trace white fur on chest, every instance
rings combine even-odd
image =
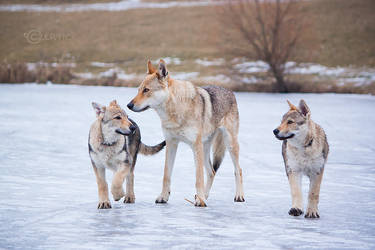
[[[97,167],[102,168],[108,168],[114,171],[118,171],[116,170],[124,163],[127,157],[129,161],[129,157],[126,151],[121,149],[123,149],[123,145],[119,145],[114,147],[102,146],[98,149],[97,149],[90,153],[91,159],[93,160]]]
[[[318,155],[313,154],[313,152],[311,152],[309,148],[292,149],[288,147],[286,152],[288,165],[289,169],[294,172],[302,172],[306,175],[309,176],[312,174],[316,174],[320,173],[324,166],[324,159],[322,154]]]
[[[163,128],[164,135],[166,139],[172,139],[185,142],[185,143],[190,144],[194,143],[197,137],[198,130],[196,128],[192,127],[184,127],[177,129],[173,129]]]
[[[173,129],[163,128],[163,132],[166,139],[173,139],[178,141],[182,141],[190,145],[194,144],[197,139],[198,134],[199,132],[199,128],[195,127],[192,125],[188,126],[185,126],[181,128],[177,129]],[[202,143],[212,138],[212,136],[214,132],[210,129],[207,133],[203,133],[202,139]]]

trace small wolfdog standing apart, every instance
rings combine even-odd
[[[108,188],[105,176],[106,167],[114,171],[111,190],[114,200],[117,201],[125,196],[124,203],[135,203],[134,186],[134,169],[136,162],[138,152],[145,155],[152,155],[158,153],[165,145],[165,141],[157,145],[152,147],[145,145],[141,142],[141,138],[140,131],[136,123],[130,119],[122,108],[121,108],[114,99],[107,108],[97,103],[91,103],[96,113],[97,119],[92,125],[90,129],[88,142],[89,152],[92,164],[96,177],[98,187],[99,201],[98,208],[103,209],[112,208],[108,196]],[[126,177],[126,194],[124,194],[122,185]]]
[[[286,173],[290,184],[292,199],[292,207],[289,211],[289,215],[296,216],[303,214],[303,205],[301,187],[302,173],[310,178],[310,184],[307,209],[305,218],[319,218],[318,206],[321,182],[329,150],[329,146],[327,140],[324,130],[317,124],[311,120],[311,115],[310,110],[304,100],[300,100],[298,108],[289,102],[290,110],[284,115],[280,126],[273,131],[277,139],[283,140],[282,149],[282,153],[284,161]]]

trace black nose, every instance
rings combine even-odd
[[[274,135],[277,135],[280,131],[278,129],[274,129],[273,131]]]
[[[134,106],[133,102],[130,102],[127,106],[131,111]]]
[[[132,132],[137,128],[133,125],[132,125],[129,127]]]

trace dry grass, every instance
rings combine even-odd
[[[53,67],[49,65],[40,64],[36,66],[35,70],[29,70],[25,63],[16,63],[10,64],[6,63],[2,63],[0,66],[0,83],[21,83],[30,82],[45,83],[49,81],[56,83],[69,83],[73,79],[73,75],[70,67],[66,67],[62,66]]]
[[[0,83],[16,83],[31,82],[35,82],[36,78],[34,73],[29,71],[24,63],[20,63],[10,64],[2,63],[4,64],[0,64]]]
[[[156,9],[145,9],[122,12],[45,13],[14,13],[2,12],[0,18],[0,28],[3,35],[0,39],[0,59],[6,59],[11,62],[22,61],[52,61],[64,54],[69,53],[76,57],[77,62],[99,61],[128,63],[134,65],[142,62],[141,67],[144,72],[143,62],[148,58],[156,58],[168,56],[175,56],[183,59],[210,58],[221,56],[225,58],[231,58],[230,54],[223,53],[218,45],[223,43],[234,44],[240,39],[235,35],[228,40],[223,40],[221,36],[221,27],[217,22],[214,7],[192,7],[190,8]],[[371,0],[319,0],[306,2],[304,11],[314,19],[319,44],[312,54],[309,46],[308,53],[298,53],[294,59],[298,61],[310,61],[330,66],[344,65],[375,66],[375,19],[372,11],[375,7],[375,2]],[[59,41],[42,41],[39,45],[28,44],[23,35],[33,29],[37,29],[46,34],[68,34],[70,39]],[[305,51],[302,45],[299,51]]]
[[[91,79],[76,78],[72,72],[72,68],[65,66],[54,66],[42,64],[37,64],[35,70],[28,70],[26,63],[13,63],[15,64],[2,63],[0,66],[0,83],[22,83],[29,82],[46,83],[49,81],[54,83],[82,85],[130,87],[137,87],[142,80],[141,76],[128,80],[118,79],[116,73],[109,77],[103,77]],[[287,86],[290,92],[315,93],[325,93],[329,92],[336,93],[340,93],[375,94],[375,82],[369,85],[357,86],[353,83],[342,86],[332,80],[318,81],[312,76],[292,75],[288,75],[287,82]],[[272,82],[271,78],[264,75],[258,83],[254,84],[247,84],[234,81],[228,82],[211,82],[197,79],[192,81],[195,85],[200,86],[208,85],[212,84],[224,87],[239,92],[268,92],[277,93],[277,86]]]
[[[320,0],[318,1],[311,1],[306,8],[313,16],[319,41],[319,48],[312,57],[312,61],[329,66],[343,65],[353,65],[362,66],[366,65],[375,67],[375,19],[374,15],[375,7],[375,1],[371,0]]]
[[[93,70],[89,63],[95,61],[115,63],[127,72],[141,74],[145,72],[147,58],[155,59],[163,57],[177,57],[183,60],[183,64],[170,66],[172,71],[197,72],[202,76],[222,74],[230,76],[232,72],[230,66],[226,65],[211,67],[203,67],[193,62],[198,58],[206,58],[210,59],[222,57],[229,61],[234,57],[221,48],[226,44],[230,45],[238,43],[239,39],[235,33],[228,37],[223,38],[224,28],[218,24],[215,7],[191,7],[187,8],[159,9],[142,9],[118,12],[43,13],[25,12],[2,12],[0,16],[0,29],[3,34],[0,38],[0,61],[6,61],[14,65],[18,62],[57,62],[63,55],[77,63],[76,73]],[[375,67],[375,19],[373,15],[375,4],[374,0],[316,0],[304,2],[303,11],[310,15],[315,28],[314,35],[317,39],[316,49],[310,49],[312,44],[300,46],[292,61],[313,62],[329,66],[345,66],[350,65]],[[58,34],[66,35],[66,39],[58,40],[45,40],[37,44],[31,44],[26,41],[24,34],[35,28],[45,34]],[[266,81],[259,84],[233,84],[232,89],[254,91],[273,91],[271,82]],[[292,88],[301,91],[320,91],[309,79],[299,78],[291,81]],[[86,84],[109,84],[107,79],[87,80],[71,79],[69,83]],[[335,87],[334,83],[322,83],[319,89],[343,91],[340,87]],[[115,80],[114,84],[123,86],[136,85],[140,82]],[[61,3],[57,0],[48,0],[47,3]],[[96,0],[76,0],[80,2],[91,2]],[[29,0],[40,3],[42,0]],[[0,4],[9,1],[0,0]]]
[[[76,63],[96,61],[113,62],[120,63],[136,72],[144,72],[146,58],[157,58],[169,56],[173,56],[185,59],[192,59],[206,57],[215,57],[217,53],[216,48],[217,38],[209,35],[214,27],[213,23],[209,21],[210,17],[205,14],[208,9],[204,8],[200,9],[178,8],[167,16],[166,10],[135,10],[123,12],[69,13],[61,13],[57,15],[53,13],[3,13],[0,17],[0,27],[5,35],[0,37],[0,58],[6,59],[11,62],[18,61],[31,62],[42,61],[53,62],[62,55],[69,54],[74,55]],[[37,29],[44,33],[68,34],[70,39],[55,41],[42,41],[38,44],[29,44],[23,35],[33,29]],[[175,22],[181,18],[191,21]]]

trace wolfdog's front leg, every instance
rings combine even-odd
[[[300,172],[289,172],[288,174],[288,178],[290,186],[292,198],[292,207],[289,211],[289,215],[296,216],[303,214],[302,202],[302,198],[301,185],[302,176]]]
[[[119,168],[115,173],[113,177],[111,189],[112,194],[115,201],[117,201],[121,199],[124,195],[123,187],[123,183],[125,178],[129,173],[130,169],[130,167],[128,164],[124,164],[119,167]]]
[[[204,207],[206,206],[205,202],[204,185],[204,169],[203,171],[204,155],[203,144],[200,136],[199,135],[196,141],[193,146],[194,156],[196,167],[196,188],[197,194],[195,197],[195,206]]]
[[[163,185],[161,194],[159,195],[155,201],[155,203],[167,203],[168,199],[169,199],[170,191],[171,176],[174,164],[177,149],[178,143],[177,141],[173,140],[166,140],[166,155],[163,180]]]
[[[126,193],[124,201],[124,203],[133,203],[135,202],[134,185],[134,167],[130,172],[128,176],[126,178]]]
[[[105,179],[105,168],[97,168],[93,162],[93,169],[95,173],[98,187],[98,192],[99,198],[98,209],[106,209],[111,208],[111,205],[108,196],[108,187],[107,183]]]
[[[319,174],[315,174],[311,176],[310,177],[310,184],[308,200],[308,204],[306,213],[305,218],[319,218],[318,205],[319,202],[320,188],[321,183],[323,174],[323,168],[322,170]]]

